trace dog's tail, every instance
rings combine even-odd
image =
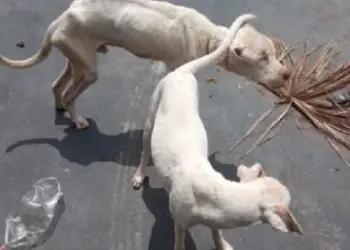
[[[2,63],[12,68],[28,68],[33,66],[41,62],[48,57],[52,49],[51,38],[51,33],[49,29],[46,33],[44,38],[42,44],[41,48],[37,51],[38,52],[29,58],[22,60],[13,60],[1,55],[0,56],[0,63]]]
[[[257,18],[252,14],[243,14],[236,19],[232,24],[226,37],[223,41],[221,45],[213,52],[204,56],[189,62],[179,67],[177,70],[183,71],[190,72],[194,74],[202,68],[219,63],[225,59],[227,51],[234,37],[243,24],[245,24],[249,20]]]

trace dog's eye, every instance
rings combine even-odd
[[[236,55],[240,57],[242,54],[242,49],[237,47],[237,48],[234,49],[235,53],[236,53]]]
[[[261,54],[261,60],[264,61],[268,61],[269,60],[268,53],[266,51],[262,51]]]
[[[283,60],[281,60],[279,61],[281,65],[284,65]]]

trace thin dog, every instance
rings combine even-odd
[[[66,11],[51,23],[47,30],[41,47],[36,54],[26,60],[12,60],[0,55],[0,62],[12,68],[24,68],[31,67],[41,62],[48,57],[53,46],[60,50],[67,59],[64,69],[58,78],[53,82],[52,87],[57,112],[67,110],[76,128],[83,129],[88,127],[88,121],[77,113],[75,106],[76,99],[98,79],[97,58],[97,53],[108,53],[107,45],[121,47],[141,58],[145,58],[163,62],[167,71],[173,70],[183,64],[212,52],[216,50],[226,36],[228,31],[226,27],[215,25],[204,15],[193,9],[160,1],[146,0],[74,0]],[[240,29],[226,54],[218,64],[225,69],[257,82],[261,82],[266,84],[275,83],[279,84],[290,77],[290,71],[277,60],[276,53],[273,43],[269,37],[257,31],[253,26],[247,24]]]
[[[164,180],[164,186],[169,195],[169,208],[175,223],[175,239],[174,250],[184,249],[184,237],[187,229],[196,225],[204,225],[211,229],[214,242],[218,250],[230,250],[234,248],[223,238],[221,229],[226,229],[263,223],[268,223],[276,230],[284,232],[292,232],[303,233],[301,228],[288,208],[291,198],[287,188],[274,178],[265,176],[263,171],[256,167],[249,173],[243,165],[238,172],[242,182],[229,181],[213,169],[208,159],[208,144],[206,131],[200,117],[198,107],[198,84],[194,75],[200,69],[221,61],[226,55],[232,40],[239,28],[247,21],[253,19],[255,15],[245,14],[236,19],[222,43],[215,51],[198,59],[185,64],[165,76],[158,84],[152,96],[149,115],[144,127],[145,135],[144,148],[150,150],[155,168]],[[144,169],[139,168],[136,172],[133,185],[139,185],[144,177]]]

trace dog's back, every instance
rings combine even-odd
[[[166,177],[172,178],[172,172],[175,167],[195,160],[196,157],[206,157],[207,153],[207,135],[203,124],[199,116],[198,111],[197,82],[193,75],[183,75],[172,72],[165,77],[160,83],[160,98],[151,139],[151,147],[152,157],[158,171]]]
[[[196,164],[203,159],[207,159],[207,137],[205,129],[199,115],[198,98],[198,84],[194,74],[199,70],[205,67],[218,62],[224,57],[229,46],[235,35],[241,26],[248,20],[255,18],[255,15],[245,14],[237,18],[231,25],[229,33],[217,50],[209,54],[185,64],[170,73],[161,80],[157,88],[159,88],[156,102],[158,103],[151,140],[151,150],[154,162],[159,172],[163,175],[172,178],[172,170],[177,166]]]

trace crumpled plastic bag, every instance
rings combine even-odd
[[[13,215],[9,215],[6,220],[5,241],[3,247],[6,250],[26,250],[33,249],[45,243],[53,234],[58,222],[65,210],[65,204],[60,184],[55,177],[48,177],[38,180],[33,186],[21,199],[18,211]]]
[[[350,102],[350,88],[346,88],[344,89],[339,91],[332,95],[332,96],[327,99],[333,103],[333,104],[341,106],[345,106],[349,104]]]

